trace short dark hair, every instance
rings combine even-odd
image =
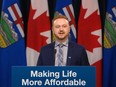
[[[65,16],[61,14],[59,14],[55,16],[52,20],[52,26],[53,24],[56,19],[63,18],[67,20],[69,22],[68,18]]]

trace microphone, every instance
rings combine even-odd
[[[56,54],[57,50],[55,48],[54,51],[54,56]]]

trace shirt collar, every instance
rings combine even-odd
[[[68,38],[66,41],[62,43],[64,46],[68,47]],[[60,43],[61,42],[55,41],[55,47],[57,47]]]

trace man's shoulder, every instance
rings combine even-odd
[[[42,47],[42,49],[46,49],[54,47],[54,43],[55,44],[53,41],[52,43],[50,43]]]
[[[85,49],[84,46],[81,45],[77,43],[71,41],[69,42],[70,46],[71,46],[75,48]]]

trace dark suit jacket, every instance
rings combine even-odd
[[[86,52],[84,48],[83,46],[82,48],[82,46],[70,41],[69,41],[67,58],[67,64],[65,65],[70,66],[84,66],[89,65],[89,64]],[[55,42],[52,43],[47,45],[41,48],[40,55],[38,59],[37,66],[54,66],[55,64],[55,53],[56,53],[54,49],[55,43]]]

